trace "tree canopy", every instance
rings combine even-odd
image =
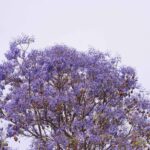
[[[49,150],[113,150],[148,149],[150,145],[150,102],[148,98],[140,89],[134,69],[128,66],[121,66],[120,62],[120,58],[111,56],[107,53],[101,52],[92,48],[87,52],[80,52],[73,48],[68,47],[64,45],[57,45],[41,50],[35,49],[28,51],[28,47],[34,40],[27,36],[25,36],[10,43],[10,48],[6,55],[6,59],[0,66],[0,102],[1,118],[9,122],[7,129],[7,137],[12,137],[16,140],[19,135],[22,135],[33,138],[32,149]]]

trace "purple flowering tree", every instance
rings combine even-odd
[[[109,54],[100,52],[93,49],[83,53],[63,45],[57,45],[53,47],[47,48],[41,51],[37,50],[28,51],[27,48],[34,40],[31,38],[26,36],[10,43],[10,49],[6,54],[7,60],[0,65],[0,90],[1,98],[0,105],[1,117],[9,122],[7,130],[7,137],[12,137],[17,141],[20,134],[34,139],[33,145],[32,149],[49,150],[101,150],[137,149],[142,150],[148,148],[150,144],[150,101],[138,87],[136,73],[131,67],[121,66],[119,58],[112,58]]]

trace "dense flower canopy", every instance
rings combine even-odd
[[[58,45],[42,50],[33,50],[29,51],[23,48],[23,45],[28,45],[35,40],[26,36],[15,41],[10,44],[10,49],[6,54],[7,60],[0,65],[0,89],[1,99],[0,103],[1,117],[9,122],[7,130],[7,137],[13,137],[16,141],[19,134],[35,139],[34,140],[32,149],[51,150],[55,149],[60,150],[112,150],[135,149],[142,150],[149,147],[150,141],[150,102],[143,92],[142,94],[138,88],[136,73],[133,68],[125,66],[120,66],[120,60],[118,57],[112,58],[109,54],[90,49],[89,52],[80,52],[68,47],[64,45]]]

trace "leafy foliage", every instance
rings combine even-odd
[[[56,149],[60,150],[67,149],[93,150],[98,149],[102,150],[129,149],[141,149],[148,148],[150,143],[150,102],[144,93],[139,92],[137,84],[137,79],[136,74],[133,68],[119,65],[120,59],[118,58],[112,58],[109,54],[100,52],[93,49],[86,53],[81,52],[63,45],[56,45],[52,47],[44,49],[43,51],[37,50],[28,51],[21,45],[28,45],[35,40],[26,36],[15,41],[10,44],[10,49],[6,55],[7,60],[0,65],[0,80],[1,100],[0,104],[1,108],[1,117],[10,122],[7,129],[7,137],[14,137],[17,141],[17,136],[21,134],[25,136],[33,137],[35,139],[33,143],[33,149],[49,150]]]

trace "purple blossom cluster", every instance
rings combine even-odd
[[[27,36],[15,41],[10,44],[10,49],[6,55],[7,60],[0,65],[0,83],[1,99],[0,103],[1,117],[9,122],[7,136],[17,138],[17,136],[22,135],[34,138],[33,149],[50,150],[94,150],[98,149],[103,150],[114,150],[125,149],[129,150],[136,149],[141,150],[150,147],[150,102],[148,98],[139,94],[138,90],[136,73],[133,68],[124,66],[120,67],[120,58],[112,58],[109,54],[100,52],[93,49],[88,52],[84,53],[63,45],[56,45],[52,47],[44,49],[43,51],[37,50],[32,50],[29,52],[21,48],[23,43],[28,45],[35,40]]]

